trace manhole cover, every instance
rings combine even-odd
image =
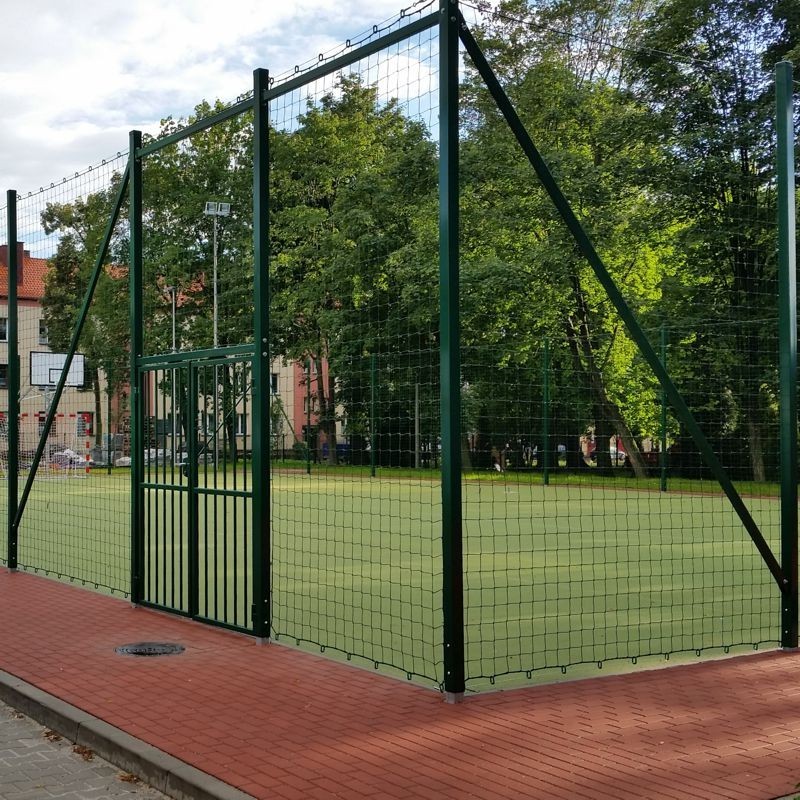
[[[122,645],[116,648],[115,652],[122,655],[141,656],[157,656],[172,655],[182,653],[185,649],[183,645],[171,643],[145,642],[141,642]]]

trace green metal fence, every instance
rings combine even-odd
[[[31,411],[8,409],[5,564],[128,594],[133,601],[280,641],[318,649],[439,686],[451,699],[501,680],[583,674],[598,667],[797,644],[796,351],[792,80],[787,62],[772,76],[760,67],[759,36],[747,69],[749,93],[731,124],[723,42],[715,64],[693,56],[706,31],[673,42],[669,6],[647,21],[619,20],[620,41],[587,37],[588,22],[504,4],[492,11],[443,0],[407,8],[400,17],[283,76],[256,69],[252,89],[231,105],[202,103],[185,123],[166,122],[157,138],[131,133],[129,152],[72,181],[9,203],[2,236],[31,243],[44,297],[16,303],[44,342],[39,356],[8,316],[9,397],[38,385],[44,399]],[[31,363],[13,370],[14,343]],[[778,119],[764,97],[777,87]]]

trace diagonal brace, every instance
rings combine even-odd
[[[97,257],[72,335],[66,358],[45,422],[40,438],[18,506],[12,525],[12,530],[17,534],[43,452],[71,366],[105,260],[117,220],[127,191],[129,171],[126,166],[116,197],[114,208],[107,225],[101,247]]]
[[[461,14],[459,36],[469,55],[513,133],[578,246],[614,305],[643,356],[662,386],[678,417],[694,440],[705,461],[722,488],[782,592],[790,591],[790,584],[759,528],[681,395],[677,389],[617,286],[529,135]]]

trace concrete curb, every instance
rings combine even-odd
[[[251,796],[74,706],[0,669],[0,700],[75,743],[90,748],[99,756],[127,772],[134,774],[157,790],[177,800],[255,800]]]

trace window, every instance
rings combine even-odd
[[[49,333],[48,328],[44,320],[40,319],[38,324],[39,326],[38,343],[41,345],[49,345]]]
[[[242,436],[246,435],[246,415],[242,413],[236,413],[235,434],[238,436]]]
[[[0,342],[8,342],[8,321],[7,317],[0,317]]]
[[[271,392],[274,396],[278,394],[278,383],[279,373],[273,372],[271,374]]]
[[[0,388],[8,388],[8,364],[0,364]]]

